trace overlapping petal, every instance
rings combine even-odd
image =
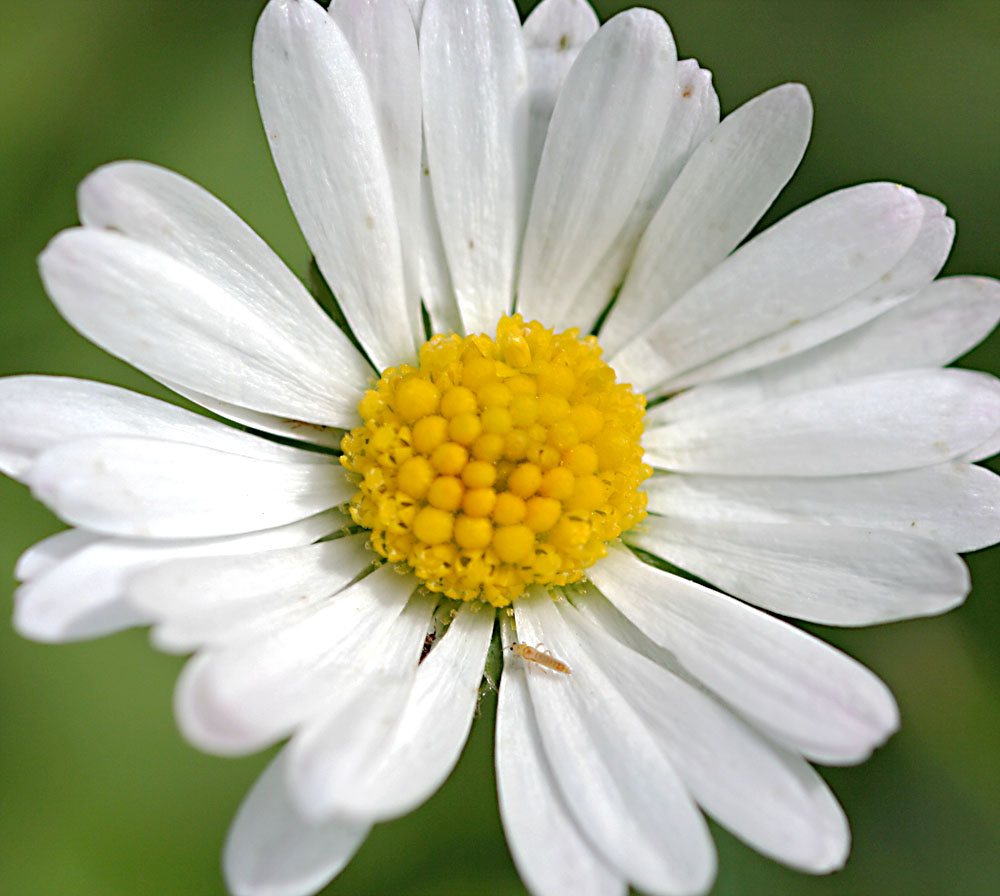
[[[585,835],[584,828],[574,821],[558,791],[554,775],[545,755],[535,718],[527,683],[528,671],[522,663],[510,663],[505,669],[500,685],[497,711],[495,755],[499,808],[508,844],[519,873],[529,890],[539,896],[610,896],[627,893],[627,883],[622,874],[613,872],[597,855]],[[514,640],[508,623],[504,632],[505,647]]]
[[[629,10],[611,19],[587,42],[567,75],[554,108],[540,162],[525,234],[517,306],[527,319],[542,318],[560,330],[574,324],[588,326],[602,308],[580,308],[579,293],[628,220],[650,172],[675,96],[674,84],[676,52],[670,30],[660,16],[648,10]]]
[[[643,715],[700,806],[716,820],[755,849],[795,868],[823,874],[842,866],[851,840],[843,812],[824,782],[798,754],[778,746],[772,739],[723,705],[685,672],[665,649],[656,646],[592,587],[573,598],[581,616],[589,620],[588,635],[601,657],[613,657],[609,665],[624,698],[632,702]]]
[[[174,704],[179,726],[189,740],[203,750],[224,755],[236,755],[256,751],[290,734],[293,730],[322,711],[330,693],[349,686],[353,678],[353,664],[366,655],[366,645],[380,643],[404,609],[416,585],[412,578],[399,576],[388,566],[383,566],[343,591],[333,585],[326,600],[310,602],[285,625],[246,632],[244,636],[200,652],[188,663],[178,681]]]
[[[898,727],[898,710],[886,686],[856,662],[803,631],[708,588],[655,569],[621,547],[610,550],[608,557],[592,571],[592,581],[644,634],[671,652],[688,672],[714,691],[739,712],[775,734],[792,749],[828,763],[861,762]]]
[[[773,524],[737,521],[708,521],[678,517],[654,517],[626,535],[627,541],[749,602],[786,616],[832,625],[859,626],[943,613],[961,604],[969,590],[969,573],[961,560],[940,543],[904,533],[811,523]]]
[[[289,797],[285,779],[286,750],[272,761],[243,801],[228,834],[224,850],[223,865],[228,889],[236,896],[301,896],[317,892],[346,866],[369,833],[370,825],[336,820],[318,826],[303,819]]]
[[[713,475],[656,475],[645,483],[651,512],[709,521],[780,523],[823,523],[867,529],[886,529],[932,539],[957,552],[976,550],[1000,540],[1000,477],[984,468],[956,461],[912,470],[860,476],[806,477],[752,477]]]
[[[354,492],[338,463],[292,462],[249,457],[199,445],[133,436],[99,436],[62,443],[44,451],[25,476],[35,496],[65,521],[106,534],[142,538],[182,538],[240,534],[285,525],[346,502]]]
[[[820,198],[774,224],[717,265],[661,313],[644,332],[613,353],[610,361],[620,376],[645,391],[725,353],[838,305],[892,269],[911,247],[921,229],[925,209],[915,192],[894,184],[876,183],[845,189]]]
[[[243,280],[219,281],[217,269],[194,266],[163,248],[113,230],[86,227],[65,231],[53,239],[40,258],[40,269],[47,291],[62,314],[87,338],[146,373],[251,410],[324,425],[342,425],[351,419],[367,379],[367,365],[327,320],[320,326],[303,328],[301,319],[271,293],[258,292],[255,278],[246,272]]]
[[[802,158],[811,129],[812,109],[807,91],[800,85],[786,85],[774,89],[749,102],[724,119],[696,149],[676,179],[646,230],[618,299],[602,331],[602,344],[611,356],[658,317],[727,256],[751,230],[792,175]]]
[[[409,224],[415,213],[415,181],[419,159],[419,133],[404,100],[381,89],[387,84],[379,78],[375,93],[383,103],[373,102],[368,65],[363,66],[337,21],[314,2],[272,0],[262,14],[254,38],[254,76],[259,108],[274,159],[297,220],[350,325],[378,369],[413,359],[422,339],[418,302],[404,262],[400,224]],[[376,17],[373,9],[367,36],[362,25],[354,35],[357,42],[366,41],[370,53],[389,54],[400,92],[417,77],[414,52],[405,52],[406,34],[390,4]],[[380,127],[391,121],[397,133],[388,149]]]
[[[991,436],[1000,417],[1000,385],[994,377],[970,371],[921,369],[883,373],[743,405],[738,411],[716,412],[649,429],[643,440],[648,463],[661,468],[683,472],[733,475],[796,476],[837,476],[895,471],[933,465],[962,455]]]
[[[420,46],[427,162],[444,249],[465,332],[492,332],[498,318],[512,307],[517,262],[527,208],[527,163],[530,98],[528,66],[522,33],[516,10],[510,0],[471,0],[462,4],[445,0],[427,0],[421,21]]]
[[[623,697],[604,665],[603,654],[588,648],[578,623],[566,618],[550,597],[543,593],[519,601],[515,609],[518,638],[530,644],[542,643],[557,656],[571,658],[574,665],[570,676],[558,676],[536,667],[526,670],[531,701],[544,750],[561,796],[577,824],[588,832],[588,837],[607,863],[637,888],[653,894],[704,893],[715,874],[715,854],[705,823],[649,726]],[[627,762],[623,753],[623,744],[628,744]]]
[[[0,379],[0,469],[9,476],[23,479],[39,456],[51,448],[70,441],[105,436],[129,436],[161,439],[209,448],[246,457],[267,460],[284,460],[301,463],[323,460],[322,456],[298,452],[247,434],[170,404],[115,386],[75,378],[25,375]]]
[[[132,599],[131,578],[144,567],[182,558],[238,554],[242,560],[262,552],[310,543],[342,527],[345,519],[338,511],[329,511],[283,526],[242,535],[201,539],[173,539],[107,538],[85,530],[68,530],[35,545],[24,554],[16,572],[25,582],[15,593],[14,624],[20,633],[36,640],[51,642],[72,641],[107,634],[130,626],[153,623],[158,617]]]

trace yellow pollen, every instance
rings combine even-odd
[[[646,498],[640,487],[652,470],[642,462],[644,398],[616,380],[594,337],[581,337],[575,328],[559,334],[516,315],[500,319],[494,340],[486,336],[437,335],[422,346],[418,366],[389,368],[359,402],[360,425],[344,436],[342,464],[357,477],[359,490],[349,506],[354,521],[370,530],[372,547],[390,562],[408,564],[426,587],[455,599],[484,601],[506,607],[534,584],[565,585],[582,579],[590,566],[607,552],[607,544],[645,517]]]
[[[497,495],[492,512],[493,519],[499,524],[508,525],[521,522],[526,516],[526,503],[520,497],[508,491]]]

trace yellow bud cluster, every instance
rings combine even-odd
[[[558,334],[518,315],[500,319],[495,337],[436,335],[421,348],[418,367],[389,368],[358,405],[363,424],[344,435],[342,464],[357,477],[359,490],[349,506],[354,521],[370,530],[372,547],[390,562],[408,565],[428,588],[455,599],[484,601],[506,607],[532,584],[564,585],[582,579],[586,569],[607,552],[607,544],[645,517],[646,498],[639,486],[652,472],[642,461],[644,398],[616,380],[594,337],[581,338],[576,328]]]

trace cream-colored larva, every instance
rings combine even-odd
[[[545,668],[564,674],[571,674],[571,669],[567,664],[553,656],[549,651],[540,650],[541,645],[534,647],[518,642],[513,642],[509,648],[512,652],[523,659],[537,664]]]

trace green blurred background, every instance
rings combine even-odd
[[[75,222],[74,187],[89,170],[108,160],[132,157],[156,161],[203,183],[239,211],[301,275],[309,257],[282,195],[258,122],[250,78],[250,39],[263,0],[92,0],[0,1],[0,373],[45,372],[92,377],[165,397],[165,391],[77,336],[51,308],[37,279],[34,258],[52,233]],[[22,641],[3,625],[0,635],[0,894],[220,894],[219,853],[229,818],[267,757],[229,761],[201,755],[180,740],[171,718],[171,687],[182,660],[152,652],[142,631],[57,648]],[[800,80],[810,86],[817,110],[813,141],[799,174],[775,206],[781,214],[834,188],[871,179],[894,179],[946,201],[960,228],[947,273],[999,274],[1000,231],[1000,5],[956,0],[788,0],[739,4],[710,0],[650,3],[668,16],[683,56],[694,56],[714,72],[724,112],[783,80]],[[1000,562],[999,550],[970,556],[976,587],[966,606],[946,617],[859,631],[816,630],[875,669],[895,691],[904,714],[902,731],[864,767],[824,771],[851,817],[856,845],[844,872],[818,880],[784,870],[718,831],[721,866],[714,894],[993,894],[1000,880]],[[378,828],[330,892],[336,894],[522,894],[498,824],[491,759],[492,707],[486,705],[461,764],[442,791],[414,815]],[[1,480],[0,575],[5,596],[14,588],[10,571],[19,552],[61,526],[18,485]],[[966,365],[1000,371],[1000,336],[967,357]],[[628,4],[598,3],[602,19]]]

